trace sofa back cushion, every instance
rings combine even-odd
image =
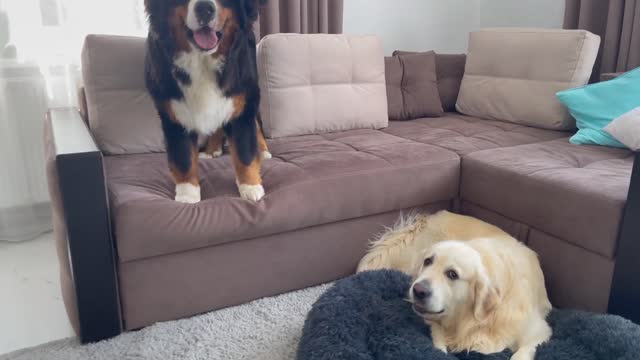
[[[144,63],[146,51],[145,38],[97,35],[89,35],[85,41],[82,57],[82,68],[87,105],[87,113],[90,129],[100,149],[108,155],[158,152],[164,151],[165,147],[160,122],[152,101],[146,90],[144,79],[145,70]]]
[[[555,94],[560,91],[584,85],[588,83],[599,50],[600,38],[590,32],[579,30],[505,29],[489,29],[473,32],[470,37],[468,57],[465,72],[457,102],[457,110],[463,114],[490,119],[505,121],[554,130],[569,130],[575,128],[575,121],[564,106],[557,100]]]
[[[432,52],[400,55],[385,58],[385,67],[389,117],[390,120],[408,120],[426,117],[439,117],[444,113],[439,94],[436,67],[436,52]]]
[[[260,109],[265,136],[272,138],[364,128],[378,129],[388,126],[387,98],[386,94],[384,54],[380,40],[374,36],[276,34],[265,37],[258,46],[258,64],[262,97]]]
[[[456,111],[456,103],[465,69],[466,58],[466,54],[436,54],[436,72],[438,84],[438,90],[443,110],[447,112],[452,112]],[[398,56],[410,54],[416,54],[416,52],[401,51],[397,50],[393,52],[393,56]]]

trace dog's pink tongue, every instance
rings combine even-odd
[[[206,27],[199,30],[194,33],[194,39],[198,46],[206,50],[210,50],[214,48],[218,43],[218,38],[215,32],[210,28]]]

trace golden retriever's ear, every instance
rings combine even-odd
[[[474,317],[479,321],[485,320],[490,313],[500,304],[501,300],[500,290],[496,286],[492,284],[485,272],[481,272],[476,280],[474,292],[475,292],[474,301]]]

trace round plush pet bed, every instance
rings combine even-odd
[[[298,360],[398,360],[454,360],[459,359],[472,360],[507,360],[512,356],[510,352],[488,355],[474,353],[454,354],[445,354],[434,348],[430,338],[428,326],[412,311],[411,305],[405,300],[411,279],[404,274],[394,271],[375,271],[362,273],[338,282],[315,302],[306,320],[298,351]],[[625,360],[640,359],[640,326],[617,316],[592,314],[582,312],[553,310],[548,320],[553,329],[553,339],[538,348],[536,360]]]

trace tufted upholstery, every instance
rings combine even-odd
[[[618,231],[628,191],[633,160],[632,153],[626,150],[592,146],[577,146],[569,143],[567,138],[553,141],[507,148],[476,152],[464,158],[462,165],[461,195],[464,200],[509,216],[513,220],[527,224],[543,232],[608,258],[614,257]]]
[[[164,154],[148,154],[106,157],[105,164],[120,261],[127,261],[279,233],[344,220],[451,200],[458,194],[460,161],[455,153],[430,145],[415,142],[373,130],[353,130],[337,133],[278,139],[269,143],[275,159],[263,162],[263,177],[267,194],[263,201],[255,204],[243,200],[238,197],[229,156],[211,160],[202,160],[200,177],[203,201],[196,205],[181,204],[173,201],[173,187]]]
[[[388,126],[388,121],[384,59],[382,44],[376,36],[353,36],[320,34],[312,35],[278,34],[265,37],[258,46],[258,64],[262,94],[261,111],[265,135],[272,138],[365,128],[378,129]]]
[[[481,150],[514,146],[539,142],[568,137],[571,133],[544,130],[505,122],[487,120],[448,112],[445,117],[419,119],[406,122],[390,122],[390,126],[383,130],[385,133],[422,143],[428,143],[457,153],[462,156]]]

